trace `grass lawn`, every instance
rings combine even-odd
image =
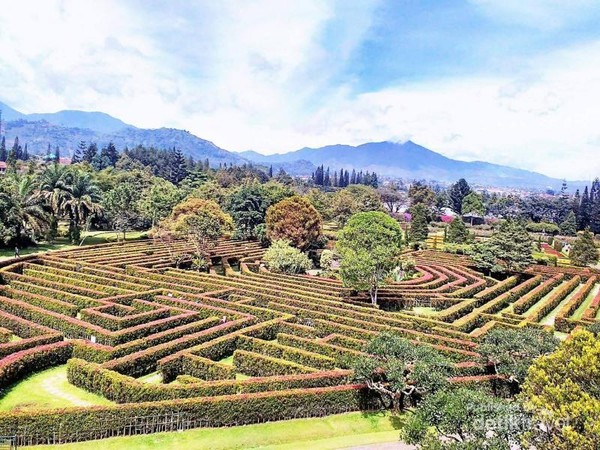
[[[402,416],[394,417],[387,413],[364,413],[356,412],[320,418],[301,419],[227,428],[209,428],[177,432],[114,438],[103,440],[51,446],[43,446],[29,447],[33,450],[51,449],[62,450],[91,450],[100,447],[104,450],[126,449],[131,450],[148,450],[152,449],[171,450],[191,450],[208,449],[215,450],[238,449],[285,450],[300,449],[323,450],[386,442],[394,442],[399,440],[399,429],[403,422]]]
[[[82,239],[85,237],[84,241],[82,245],[92,245],[115,242],[122,239],[122,233],[117,233],[113,231],[93,231],[89,232],[82,232]],[[47,243],[42,243],[38,245],[20,249],[21,256],[55,250],[65,250],[79,247],[72,244],[65,238],[58,238],[55,243],[51,244]],[[146,235],[147,231],[133,231],[126,233],[126,241],[141,239]],[[14,247],[7,249],[0,249],[0,261],[12,258],[14,257]]]
[[[26,410],[46,408],[55,408],[76,406],[110,405],[111,401],[71,385],[67,380],[66,365],[62,365],[32,375],[3,391],[0,400],[0,411],[7,411]]]

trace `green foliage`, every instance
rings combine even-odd
[[[268,264],[271,271],[278,273],[294,274],[303,273],[312,268],[312,263],[306,254],[296,248],[291,246],[288,241],[280,240],[275,240],[270,247],[264,254],[263,258]]]
[[[598,383],[598,374],[600,370],[600,341],[592,333],[583,330],[574,332],[571,338],[564,341],[554,353],[536,359],[530,369],[524,384],[520,398],[526,410],[533,414],[533,423],[538,423],[542,426],[531,427],[524,439],[525,446],[534,444],[540,450],[596,449],[600,447],[600,389]]]
[[[585,266],[597,263],[599,258],[598,250],[595,245],[591,232],[587,228],[577,239],[574,244],[569,255],[572,263],[578,266]]]
[[[453,210],[458,214],[466,213],[470,211],[463,211],[463,201],[472,191],[469,185],[464,178],[462,178],[450,187],[448,193],[450,201],[450,205]]]
[[[552,334],[545,331],[532,328],[513,329],[509,328],[496,328],[485,335],[478,348],[478,352],[481,356],[481,364],[486,365],[491,365],[495,373],[508,377],[511,382],[518,384],[524,380],[528,370],[535,358],[552,352],[558,345],[559,341]]]
[[[485,207],[483,203],[482,199],[480,195],[474,192],[471,192],[465,196],[462,201],[461,208],[462,214],[472,214],[485,215]]]
[[[526,230],[517,222],[508,220],[502,223],[500,227],[487,241],[476,243],[471,251],[471,255],[477,267],[486,271],[498,273],[504,273],[522,270],[533,262],[532,253],[532,242]]]
[[[427,210],[423,204],[420,203],[412,207],[410,211],[412,216],[411,218],[410,237],[411,242],[423,242],[427,239],[428,235],[428,229]]]
[[[460,244],[464,244],[469,241],[469,233],[464,222],[460,216],[454,218],[450,224],[448,225],[446,237],[446,242],[451,243]]]
[[[398,410],[404,408],[406,402],[410,401],[414,405],[423,397],[447,386],[449,377],[453,372],[453,366],[452,362],[440,355],[437,351],[426,345],[415,345],[408,340],[388,332],[384,332],[371,341],[365,350],[370,355],[357,358],[353,363],[354,375],[355,380],[365,384],[373,391],[380,395],[386,406]]]
[[[553,223],[543,222],[528,222],[525,227],[527,231],[539,233],[554,234],[559,234],[560,230],[559,226]]]
[[[419,450],[509,450],[518,442],[520,434],[529,428],[530,423],[527,416],[517,403],[494,397],[483,392],[462,387],[442,390],[426,398],[414,414],[410,416],[401,434],[401,438],[410,444],[415,444]]]
[[[344,228],[340,233],[336,248],[341,257],[340,271],[344,285],[359,290],[368,290],[372,301],[376,305],[378,289],[390,272],[395,266],[397,257],[402,244],[402,232],[400,224],[383,212],[366,212],[353,215]]]
[[[571,209],[567,215],[564,221],[560,225],[560,230],[561,234],[571,236],[575,236],[577,229],[577,220],[574,212]]]

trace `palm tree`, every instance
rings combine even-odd
[[[15,176],[5,181],[4,188],[0,190],[0,202],[3,206],[4,223],[8,225],[11,230],[12,237],[16,243],[22,243],[27,240],[32,241],[46,229],[48,222],[48,215],[44,207],[44,200],[39,194],[36,181],[30,176]]]
[[[48,235],[48,239],[51,241],[56,237],[58,225],[58,218],[63,208],[63,204],[67,196],[67,180],[68,170],[66,166],[62,166],[57,164],[53,164],[45,169],[40,178],[40,194],[46,201],[50,210],[50,227]]]
[[[69,231],[72,243],[80,241],[81,224],[85,224],[88,218],[93,214],[101,212],[100,199],[100,190],[94,182],[90,174],[79,170],[69,172],[68,180],[65,189],[66,195],[62,204],[63,210],[69,215]]]

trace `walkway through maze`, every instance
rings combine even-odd
[[[0,383],[3,387],[31,371],[67,362],[70,383],[117,402],[115,406],[64,409],[60,414],[46,410],[0,414],[0,434],[17,437],[20,443],[63,442],[205,426],[224,426],[297,417],[317,416],[377,406],[361,386],[349,384],[351,362],[378,333],[389,329],[420,345],[433,346],[457,362],[457,376],[452,381],[492,385],[494,381],[477,362],[477,341],[494,327],[553,327],[566,334],[577,326],[587,326],[596,320],[600,303],[599,285],[595,272],[538,267],[497,282],[470,268],[468,259],[432,251],[414,253],[420,278],[389,285],[380,292],[381,309],[372,307],[366,298],[355,295],[336,281],[306,276],[289,276],[269,273],[257,264],[264,251],[254,242],[221,241],[213,252],[214,262],[221,262],[222,270],[205,273],[175,268],[174,259],[183,268],[189,260],[184,243],[159,243],[148,240],[124,244],[111,244],[48,254],[39,258],[16,262],[0,271]],[[161,382],[148,382],[148,376]]]

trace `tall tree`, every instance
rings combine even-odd
[[[77,170],[70,173],[65,189],[66,194],[63,207],[69,218],[69,233],[71,242],[78,243],[81,238],[81,227],[86,224],[88,218],[93,214],[98,213],[102,210],[100,202],[101,192],[93,180],[91,174]]]
[[[86,147],[86,143],[84,140],[80,140],[80,141],[74,152],[73,156],[71,160],[71,164],[76,164],[82,161],[83,154],[85,151]]]
[[[266,224],[267,234],[271,241],[280,240],[287,240],[294,246],[302,250],[308,249],[318,238],[321,234],[322,224],[322,218],[316,209],[312,206],[308,200],[302,197],[294,196],[281,201],[268,208],[266,215]]]
[[[466,196],[472,192],[471,188],[465,179],[461,178],[454,184],[450,187],[449,192],[449,196],[451,207],[457,214],[463,214],[462,204],[463,200]]]
[[[478,242],[474,247],[472,253],[472,257],[477,267],[483,270],[500,273],[519,271],[533,263],[532,252],[532,241],[527,231],[520,223],[510,220],[506,220],[499,228],[486,242]]]
[[[0,142],[0,161],[5,162],[7,161],[8,154],[7,152],[6,145],[6,141],[5,136],[2,136],[2,138]]]
[[[578,230],[582,230],[588,228],[590,225],[591,210],[591,206],[588,187],[585,186],[583,194],[581,198],[580,209],[579,207],[580,213],[578,225]]]
[[[600,179],[596,178],[593,182],[590,194],[590,227],[591,231],[595,234],[600,234]]]
[[[593,237],[588,228],[576,239],[569,256],[573,264],[579,266],[586,266],[591,264],[595,264],[598,262],[599,256],[598,250],[594,242]]]
[[[577,228],[577,220],[575,214],[572,210],[569,210],[563,222],[560,223],[560,231],[562,235],[572,236],[576,234]]]
[[[428,236],[428,230],[427,211],[424,205],[420,203],[418,203],[410,209],[411,218],[410,227],[410,238],[411,242],[422,242],[426,240]]]
[[[342,257],[340,271],[344,285],[359,290],[365,290],[369,292],[372,304],[376,305],[379,287],[383,284],[390,271],[396,266],[398,256],[402,243],[402,231],[398,222],[385,213],[377,211],[357,213],[350,218],[339,235],[336,248]]]
[[[445,241],[449,243],[464,244],[469,240],[469,232],[466,227],[462,218],[460,216],[454,218],[448,226],[446,237]]]
[[[92,142],[91,142],[85,150],[82,155],[82,161],[86,162],[91,164],[96,157],[98,152],[98,148],[96,143]]]

